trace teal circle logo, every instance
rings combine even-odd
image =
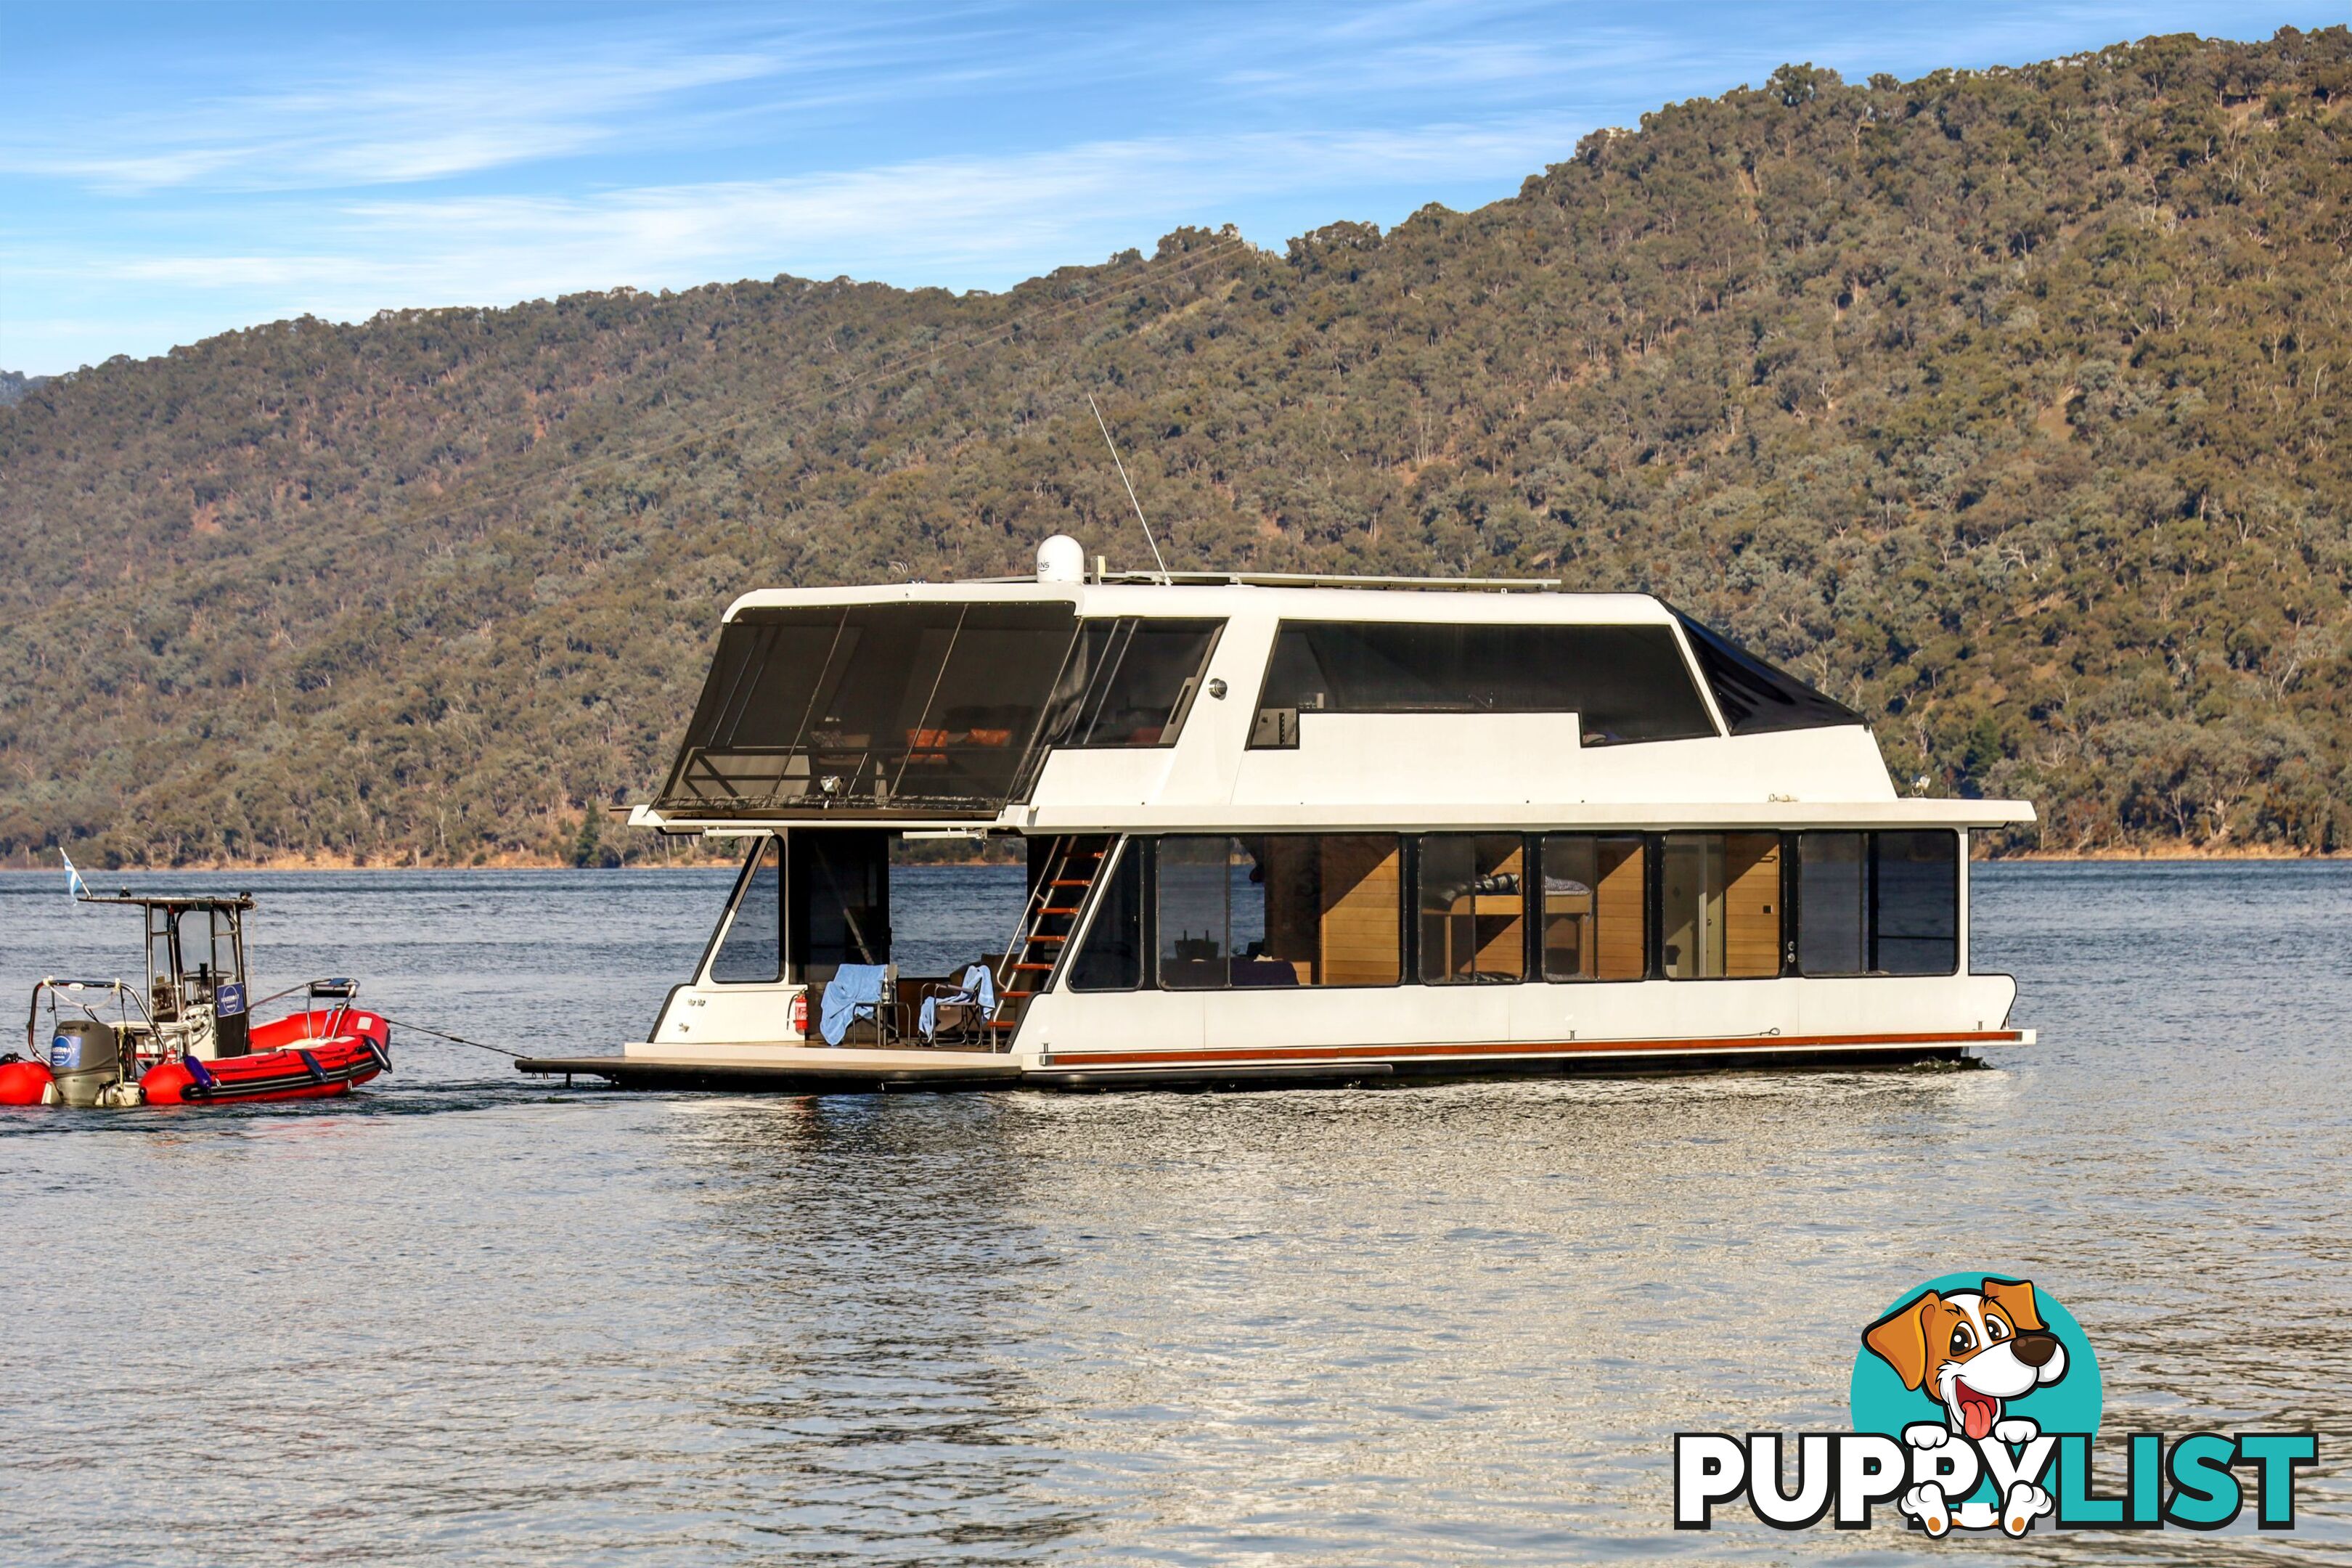
[[[2094,1350],[2077,1321],[2062,1304],[2024,1279],[1981,1271],[1961,1271],[1932,1279],[1898,1297],[1863,1331],[1851,1377],[1853,1428],[1903,1439],[1906,1428],[1922,1424],[1942,1424],[1956,1438],[2008,1440],[2018,1421],[2030,1421],[2041,1433],[2097,1433],[2103,1411],[2102,1382]],[[1991,1496],[1989,1480],[1976,1495]]]

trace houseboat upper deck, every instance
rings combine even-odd
[[[1648,595],[1560,593],[1554,584],[1108,577],[1055,539],[1033,581],[752,592],[728,608],[710,673],[664,787],[632,820],[663,831],[749,839],[742,873],[695,975],[670,994],[647,1037],[614,1057],[534,1059],[524,1070],[596,1074],[621,1083],[777,1084],[1205,1082],[1769,1060],[1918,1059],[2031,1039],[2006,1026],[2014,982],[1968,965],[1967,833],[2032,820],[2023,802],[1899,797],[1861,715]],[[893,841],[940,833],[1020,836],[1028,847],[1027,901],[1003,949],[950,974],[900,976],[893,963],[888,888]]]

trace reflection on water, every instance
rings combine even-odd
[[[1664,1447],[1673,1430],[1837,1426],[1859,1328],[1919,1278],[1977,1265],[2031,1276],[2085,1323],[2106,1374],[2109,1430],[2313,1426],[2329,1434],[2294,1536],[2101,1536],[1940,1550],[1982,1562],[2352,1556],[2352,1498],[2335,1454],[2352,1427],[2352,1270],[2341,1172],[2352,1164],[2345,931],[2352,928],[2352,866],[1991,868],[1978,885],[1979,963],[2015,971],[2042,1044],[1987,1071],[1729,1075],[1253,1093],[735,1098],[549,1091],[460,1047],[403,1037],[396,1072],[346,1105],[163,1113],[0,1111],[0,1309],[13,1331],[0,1410],[13,1460],[0,1499],[0,1558],[47,1563],[362,1561],[778,1563],[1556,1563],[1612,1556],[1748,1561],[1908,1552],[1905,1537],[1667,1530]],[[636,1032],[700,948],[724,872],[256,875],[260,988],[348,968],[391,1014],[532,1049],[599,1049]],[[134,959],[128,924],[66,906],[51,878],[0,877],[0,987]],[[960,956],[1008,918],[1018,872],[932,868],[898,923]]]

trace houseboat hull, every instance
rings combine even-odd
[[[813,1093],[1031,1089],[1074,1090],[1298,1087],[1512,1077],[1647,1075],[1743,1069],[1888,1068],[1929,1063],[1976,1064],[1981,1048],[2032,1045],[2032,1031],[1996,1029],[1942,1032],[1559,1041],[1466,1042],[1361,1047],[1248,1047],[1179,1052],[1083,1049],[1024,1057],[962,1051],[834,1049],[789,1044],[748,1044],[686,1055],[638,1046],[621,1056],[521,1058],[516,1065],[525,1074],[596,1079],[626,1089]]]

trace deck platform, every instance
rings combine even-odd
[[[996,1053],[940,1049],[876,1049],[814,1047],[782,1045],[692,1050],[632,1044],[621,1055],[518,1058],[516,1068],[526,1074],[599,1077],[623,1088],[785,1090],[796,1089],[839,1090],[901,1085],[946,1089],[1008,1084],[1020,1079],[1023,1069],[1011,1057]]]
[[[938,1048],[825,1048],[782,1045],[695,1049],[633,1044],[620,1056],[520,1058],[515,1065],[526,1074],[600,1077],[621,1088],[791,1092],[867,1092],[898,1089],[958,1089],[1024,1086],[1062,1090],[1157,1087],[1228,1088],[1563,1075],[1633,1076],[1763,1068],[1843,1068],[1936,1063],[1975,1067],[1978,1047],[2032,1045],[2032,1031],[2000,1030],[1860,1037],[1805,1037],[1207,1050],[1196,1052],[1079,1052],[1034,1057]]]

